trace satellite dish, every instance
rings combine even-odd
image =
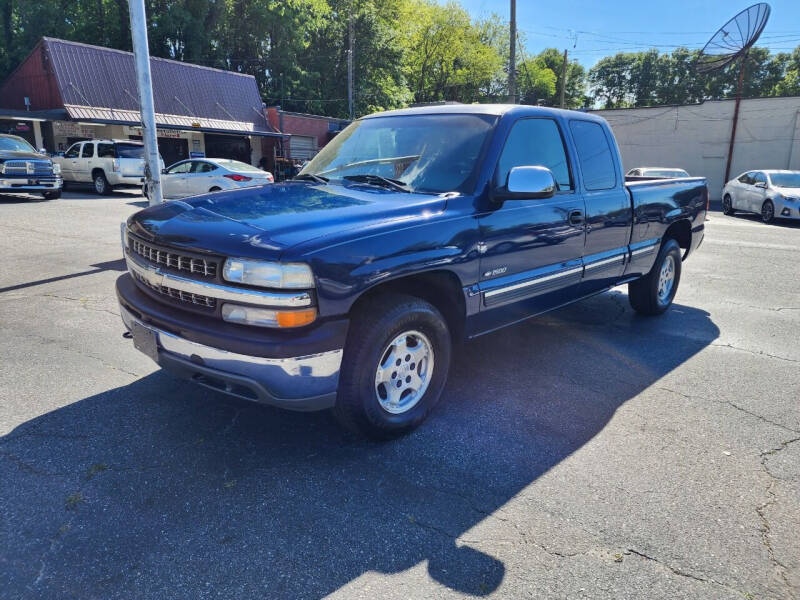
[[[771,11],[770,6],[762,2],[753,5],[743,10],[723,25],[710,39],[700,53],[696,66],[698,71],[705,72],[723,68],[735,61],[746,52],[758,39],[765,27]]]
[[[739,13],[723,25],[710,39],[701,52],[696,63],[696,70],[701,73],[706,73],[724,68],[741,58],[733,119],[725,172],[724,181],[729,181],[732,159],[734,151],[737,125],[744,80],[746,59],[749,49],[758,39],[765,27],[771,11],[770,6],[763,2],[752,5]]]

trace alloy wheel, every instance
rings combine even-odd
[[[434,355],[433,346],[428,338],[421,332],[413,330],[401,333],[392,340],[381,355],[381,359],[376,371],[374,386],[376,397],[381,407],[391,414],[402,414],[412,409],[423,397],[430,383],[434,367]]]

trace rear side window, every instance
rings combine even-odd
[[[95,143],[85,143],[82,150],[81,157],[85,158],[94,157],[94,149]]]
[[[117,158],[131,158],[140,159],[144,158],[144,149],[143,145],[134,144],[118,143],[116,146]]]
[[[497,170],[497,185],[506,185],[509,171],[514,167],[521,166],[541,166],[546,167],[552,171],[560,190],[573,190],[564,144],[557,123],[551,119],[541,118],[528,118],[520,120],[514,124],[509,134],[499,160]]]
[[[105,158],[115,158],[114,144],[109,143],[98,143],[98,157]]]
[[[600,124],[587,121],[574,120],[569,123],[573,135],[584,180],[584,187],[588,190],[602,190],[615,188],[616,182],[616,173],[610,145],[603,128]]]

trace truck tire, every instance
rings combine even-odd
[[[633,309],[640,314],[650,316],[659,315],[668,309],[673,300],[679,284],[681,273],[681,251],[676,239],[667,239],[663,243],[655,262],[649,273],[643,277],[629,284],[629,301]]]
[[[773,222],[775,217],[774,210],[774,205],[771,200],[767,199],[762,205],[761,212],[761,218],[764,223],[769,223]]]
[[[99,195],[107,195],[111,192],[111,188],[105,175],[103,171],[96,171],[93,175],[93,184],[95,192]]]
[[[391,294],[367,300],[356,312],[345,347],[334,414],[342,425],[353,432],[375,439],[390,439],[406,434],[421,424],[439,400],[447,378],[451,353],[451,337],[445,319],[434,306],[416,297],[397,294]]]
[[[733,208],[731,195],[727,194],[723,197],[722,204],[722,210],[723,214],[729,216],[734,215],[736,211]]]
[[[45,192],[43,194],[43,198],[46,200],[54,200],[60,198],[62,193],[61,190],[57,190],[59,191]]]

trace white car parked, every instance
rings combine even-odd
[[[776,170],[760,170],[743,173],[725,185],[722,194],[723,214],[731,215],[738,211],[760,214],[763,221],[767,224],[777,218],[800,219],[800,171]]]
[[[76,142],[69,147],[65,153],[53,157],[53,162],[60,165],[62,177],[65,183],[91,183],[98,195],[105,195],[118,187],[139,187],[143,184],[144,170],[144,144],[138,141],[105,139]],[[163,169],[163,160],[159,160]]]
[[[173,199],[219,191],[263,185],[274,182],[273,175],[256,167],[234,160],[218,158],[206,158],[204,159],[191,159],[178,162],[163,170],[161,178],[163,198],[168,199]]]

